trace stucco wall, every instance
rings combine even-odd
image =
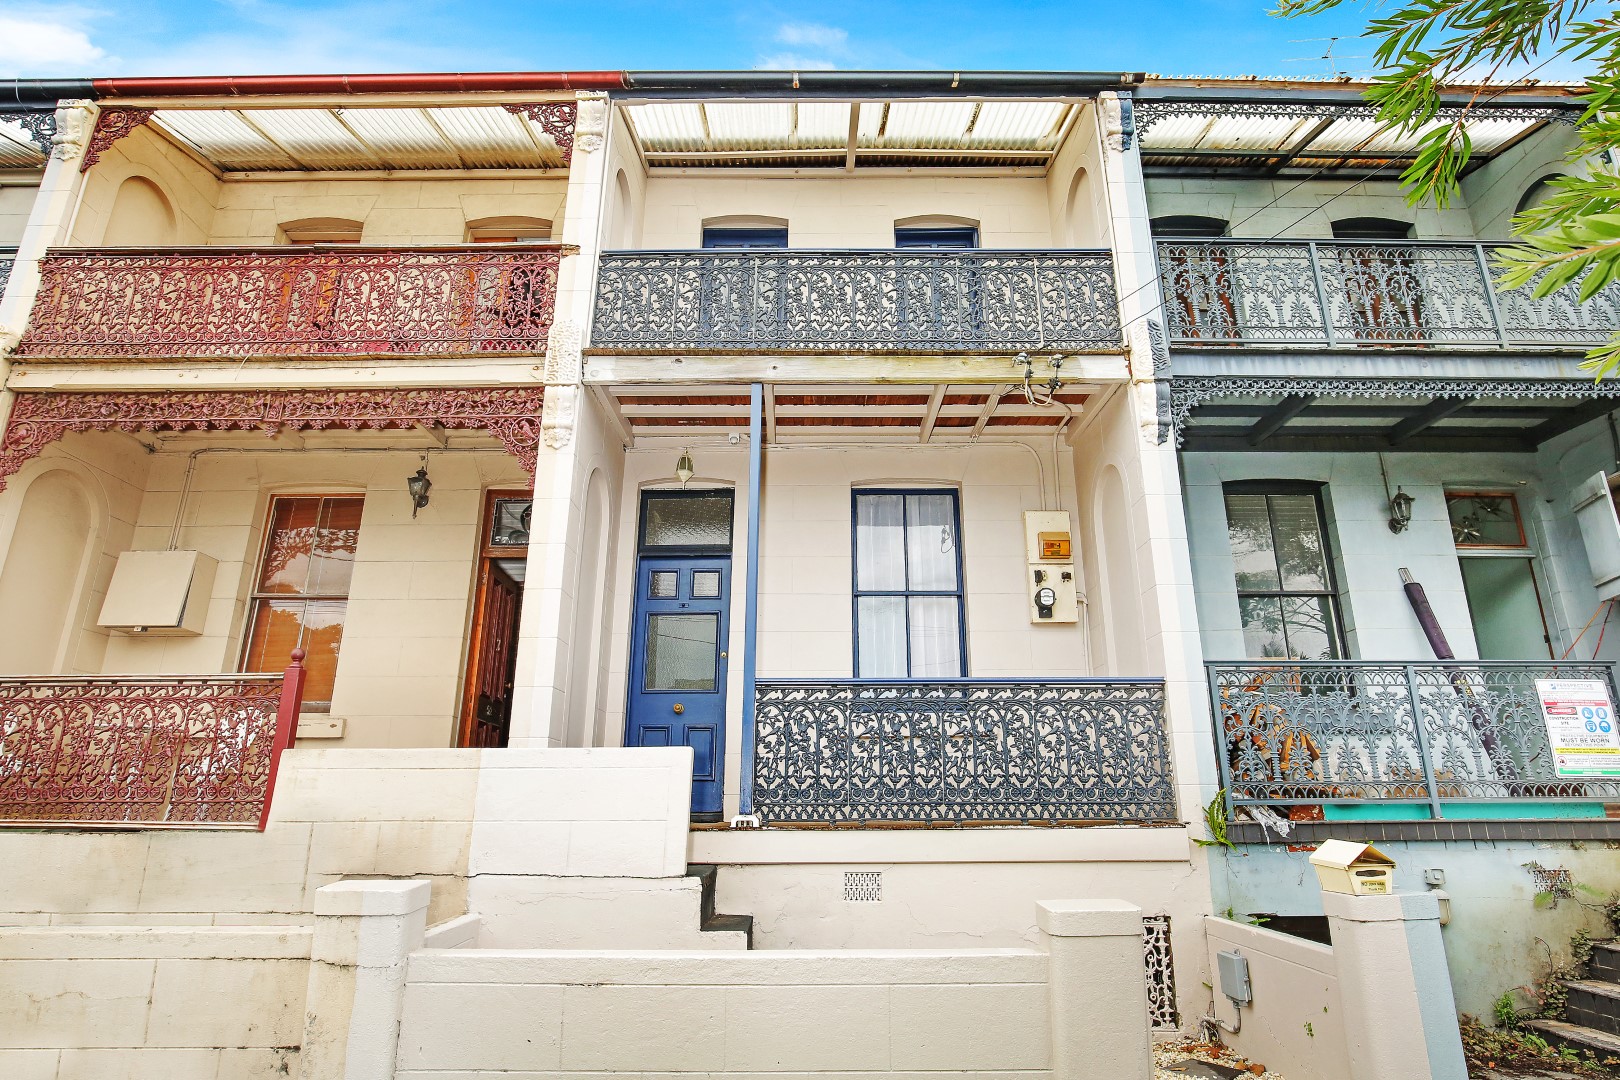
[[[1213,1015],[1241,1030],[1222,1034],[1223,1041],[1245,1056],[1264,1063],[1268,1069],[1291,1080],[1343,1080],[1350,1060],[1334,950],[1328,946],[1223,918],[1209,917],[1203,923],[1210,972],[1217,972],[1217,953],[1236,951],[1247,960],[1253,1003],[1237,1014],[1214,976],[1210,988],[1199,988],[1211,1002]]]
[[[38,191],[37,183],[8,183],[0,183],[0,246],[16,246],[21,238]]]
[[[1375,180],[1219,179],[1148,177],[1146,183],[1149,210],[1153,217],[1189,215],[1227,220],[1230,236],[1246,238],[1333,238],[1332,221],[1361,217],[1376,217],[1413,223],[1414,239],[1472,239],[1474,226],[1465,201],[1459,198],[1443,211],[1427,204],[1409,207],[1395,177]]]

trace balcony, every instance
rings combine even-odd
[[[42,281],[18,355],[34,360],[174,358],[214,359],[367,356],[465,356],[544,353],[552,319],[561,247],[519,244],[421,248],[322,247],[54,250],[41,261]]]
[[[1402,345],[1489,348],[1542,347],[1584,349],[1605,342],[1620,325],[1620,284],[1610,284],[1585,303],[1577,302],[1578,284],[1537,300],[1524,289],[1499,292],[1490,286],[1492,253],[1500,245],[1432,242],[1345,242],[1159,239],[1157,247],[1170,341],[1180,345],[1232,345],[1325,348]]]
[[[0,677],[0,826],[188,826],[265,828],[280,755],[293,744],[304,681],[303,652],[295,651],[293,664],[281,675],[158,676]]]
[[[0,297],[4,294],[10,275],[12,266],[15,260],[16,247],[0,247]]]
[[[880,352],[968,353],[1044,350],[1071,352],[1120,351],[1122,339],[1111,255],[1098,251],[765,251],[605,252],[600,262],[592,340],[594,348],[647,353],[691,351],[809,353]]]
[[[1535,680],[1553,678],[1603,681],[1615,701],[1614,673],[1608,663],[1459,661],[1412,663],[1354,661],[1209,663],[1208,675],[1218,723],[1217,752],[1230,809],[1310,807],[1301,819],[1603,816],[1602,803],[1620,801],[1620,777],[1560,777],[1540,709]]]
[[[756,686],[754,807],[766,824],[811,823],[857,825],[905,822],[999,824],[1175,821],[1176,809],[1164,716],[1164,687],[1159,680],[1052,679],[1048,680],[950,679],[909,682],[858,680],[759,680]]]

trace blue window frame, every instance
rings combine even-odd
[[[975,249],[979,247],[979,232],[977,227],[969,226],[953,227],[896,227],[894,231],[896,249]]]
[[[780,249],[788,247],[788,230],[786,226],[776,227],[704,227],[702,237],[703,249]]]
[[[966,649],[958,492],[938,489],[860,489],[852,493],[854,662],[856,677],[917,679],[965,677]]]

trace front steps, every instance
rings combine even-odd
[[[1620,1057],[1620,941],[1595,942],[1587,979],[1563,980],[1568,994],[1563,1020],[1526,1020],[1525,1027],[1534,1031],[1550,1042],[1580,1051],[1591,1051],[1600,1060]]]
[[[701,887],[700,930],[705,933],[727,936],[741,934],[744,942],[743,949],[752,949],[752,933],[754,919],[752,915],[716,914],[716,895],[717,866],[704,864],[694,864],[687,867],[688,876],[697,877]]]

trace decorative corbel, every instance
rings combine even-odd
[[[524,117],[536,123],[555,141],[565,166],[571,162],[578,108],[574,100],[507,104],[503,106],[508,112]]]
[[[154,114],[153,109],[125,107],[102,108],[98,117],[80,168],[81,172],[86,171],[99,160],[99,155],[126,136],[136,128],[149,122]]]

